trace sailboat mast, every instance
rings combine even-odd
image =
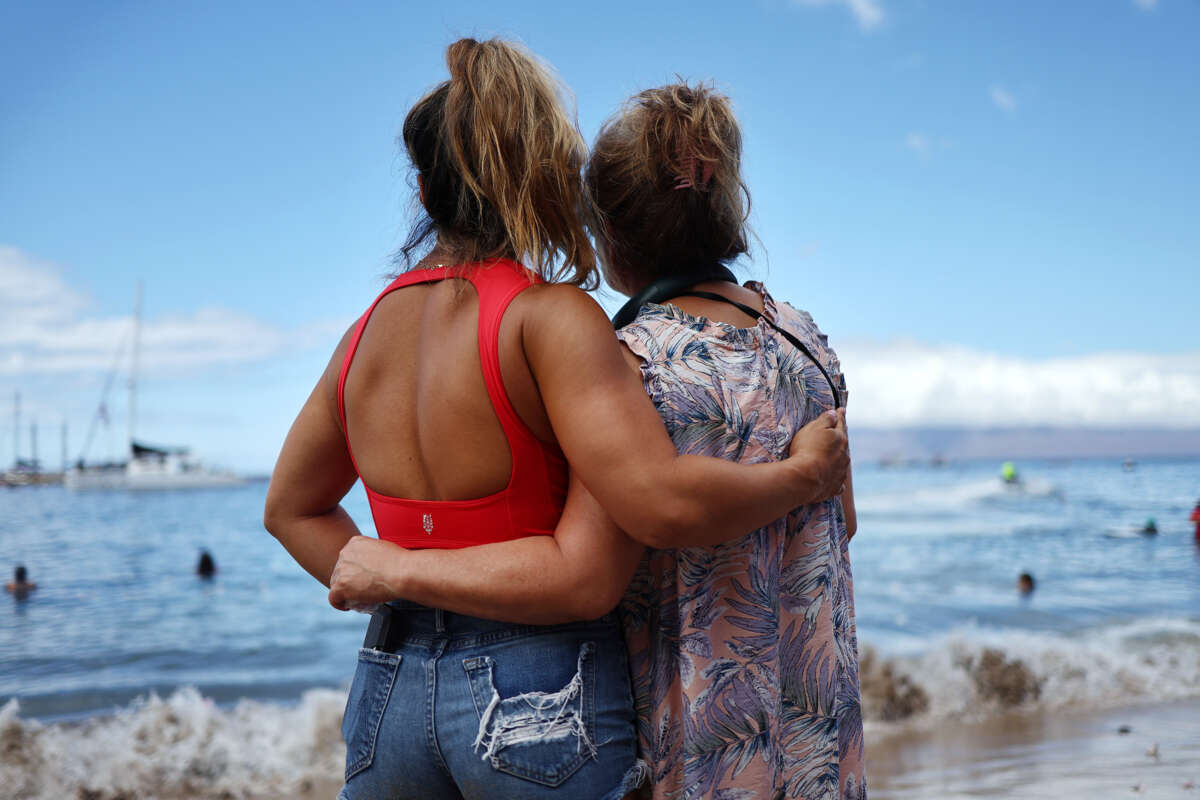
[[[13,444],[13,463],[14,469],[20,463],[19,449],[20,411],[20,391],[14,391]]]
[[[129,450],[132,455],[135,434],[136,412],[136,387],[138,371],[140,336],[140,329],[142,305],[142,283],[139,279],[136,288],[134,314],[134,323],[132,349],[132,359],[129,383]]]

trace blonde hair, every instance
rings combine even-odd
[[[666,275],[685,274],[699,265],[729,262],[748,250],[749,191],[741,177],[741,133],[728,98],[707,85],[682,82],[637,93],[601,127],[586,169],[586,184],[592,201],[592,232],[607,244],[610,271],[623,282],[638,287]]]
[[[400,252],[410,265],[413,253],[435,233],[452,240],[457,255],[466,263],[507,256],[526,263],[548,281],[565,282],[589,288],[598,284],[594,253],[581,216],[584,194],[580,172],[586,156],[584,140],[563,106],[567,92],[548,67],[521,46],[494,38],[481,42],[467,38],[450,45],[445,56],[451,76],[416,103],[406,118],[401,139],[422,180],[424,209],[429,217],[415,227]]]

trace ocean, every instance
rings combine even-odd
[[[70,493],[54,486],[0,490],[0,570],[23,562],[40,588],[24,600],[0,596],[0,798],[271,797],[330,796],[341,768],[340,715],[367,618],[328,607],[324,588],[299,568],[261,525],[265,482],[233,489],[151,493]],[[1123,714],[1140,721],[1132,742],[1161,720],[1164,740],[1200,741],[1200,716],[1179,709],[1200,709],[1200,554],[1188,516],[1200,493],[1200,460],[1143,461],[1128,469],[1117,460],[1019,462],[1021,486],[1004,485],[997,462],[855,466],[859,530],[851,545],[870,766],[872,742],[881,742],[875,797],[929,796],[928,782],[904,773],[909,759],[894,757],[903,742],[922,747],[945,730],[1020,730],[1032,720],[1109,719],[1114,729]],[[1153,775],[1184,792],[1189,769],[1200,773],[1200,747]],[[365,533],[372,532],[365,497],[357,487],[345,505]],[[219,573],[206,581],[193,572],[201,547],[213,553]],[[1026,597],[1015,586],[1020,572],[1032,573],[1037,588]],[[935,792],[935,796],[977,796],[969,787]],[[1157,521],[1157,535],[1139,533],[1149,517]],[[947,772],[934,770],[936,786],[946,786]],[[1156,754],[1135,758],[1160,764]]]

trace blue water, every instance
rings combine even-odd
[[[328,607],[324,588],[296,565],[261,525],[265,483],[235,489],[153,493],[70,493],[58,487],[0,490],[0,569],[22,561],[41,587],[25,601],[0,596],[0,703],[19,697],[22,717],[56,718],[110,710],[152,690],[165,695],[178,686],[194,686],[220,703],[242,697],[293,700],[307,687],[348,684],[366,619]],[[863,463],[854,472],[860,523],[852,548],[860,642],[888,654],[929,654],[961,638],[1009,642],[1009,652],[1038,650],[1051,676],[1055,660],[1045,655],[1167,644],[1161,670],[1145,678],[1151,683],[1177,673],[1170,695],[1200,693],[1200,555],[1187,518],[1200,492],[1200,461],[1141,462],[1132,472],[1108,461],[1021,464],[1025,490],[1013,491],[1000,483],[995,462],[892,468]],[[220,573],[210,582],[192,572],[201,546],[214,553]],[[1125,685],[1135,664],[1121,662],[1089,681]],[[368,507],[359,488],[345,503],[352,516],[369,531]],[[1021,571],[1033,572],[1039,586],[1031,598],[1019,597],[1014,582]],[[1160,535],[1147,539],[1134,531],[1151,515],[1157,519]]]
[[[860,639],[890,649],[921,649],[935,636],[965,625],[994,629],[1079,634],[1091,629],[1164,617],[1200,621],[1200,555],[1188,517],[1200,493],[1200,461],[1147,462],[1127,471],[1118,461],[1028,463],[1020,468],[1024,486],[1013,490],[997,480],[998,463],[978,463],[906,469],[867,468],[856,471],[860,532],[851,545]],[[1024,599],[1014,590],[1018,574],[1029,571],[1038,583],[1032,596]],[[1146,537],[1138,531],[1149,518],[1155,518],[1160,534]]]

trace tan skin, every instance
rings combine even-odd
[[[643,544],[625,535],[574,474],[567,504],[554,536],[539,536],[460,550],[407,551],[390,543],[366,537],[352,538],[343,549],[333,576],[329,601],[337,608],[366,607],[400,597],[461,613],[521,623],[545,624],[595,618],[611,610],[619,601],[640,557]],[[685,312],[741,327],[752,327],[756,321],[729,305],[689,296],[671,301]],[[754,291],[718,281],[696,286],[762,310],[761,298]],[[712,545],[729,538],[702,525],[658,546]],[[850,536],[857,526],[848,464],[841,496]],[[640,387],[640,361],[622,346],[624,358]],[[827,424],[831,415],[824,415],[814,425]],[[835,415],[840,427],[844,425],[844,414]]]
[[[797,506],[836,493],[848,464],[844,421],[825,417],[798,433],[787,461],[744,466],[715,459],[678,455],[636,375],[628,369],[604,312],[587,294],[567,285],[538,285],[519,294],[505,314],[498,339],[504,386],[517,413],[541,441],[559,443],[572,467],[576,489],[568,503],[571,518],[595,514],[577,494],[585,486],[620,528],[642,543],[671,547],[680,534],[704,528],[725,540],[757,528]],[[477,297],[469,283],[449,280],[396,290],[379,304],[365,331],[348,378],[345,393],[350,443],[365,483],[381,493],[416,499],[468,499],[498,492],[509,480],[510,455],[483,383],[477,347]],[[337,379],[351,331],[347,332],[288,434],[271,480],[263,522],[304,568],[328,586],[340,551],[359,531],[339,503],[357,479],[337,414]],[[439,246],[426,262],[454,264],[453,251]]]

